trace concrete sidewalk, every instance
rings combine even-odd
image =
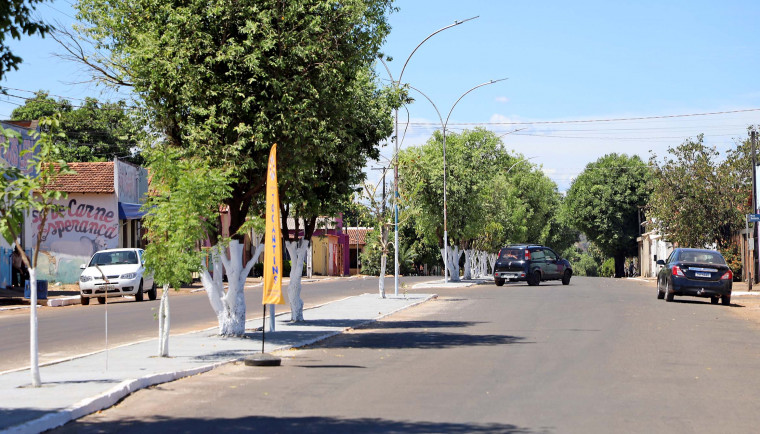
[[[261,352],[261,331],[254,331],[262,325],[261,317],[246,322],[247,335],[243,338],[221,338],[216,328],[169,337],[169,358],[156,357],[158,350],[157,339],[126,345],[46,365],[40,368],[42,387],[31,388],[31,375],[28,369],[0,373],[0,433],[35,433],[54,428],[93,412],[112,406],[122,398],[139,389],[207,371],[224,364]],[[276,332],[265,334],[265,351],[270,352],[311,344],[355,327],[377,320],[435,297],[431,294],[410,294],[382,299],[377,294],[362,294],[304,310],[305,323],[289,324],[290,313],[277,315]],[[251,367],[251,369],[277,369],[273,368]]]

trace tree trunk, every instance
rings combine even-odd
[[[170,325],[169,294],[169,284],[164,284],[158,315],[159,327],[159,357],[169,357],[169,339]]]
[[[459,274],[460,268],[459,263],[463,252],[456,245],[452,247],[449,257],[450,261],[449,269],[451,273],[450,276],[450,280],[454,282],[458,282],[461,280]]]
[[[243,336],[245,332],[245,318],[246,310],[244,294],[245,280],[260,252],[258,245],[256,249],[258,253],[254,255],[244,267],[242,263],[243,257],[243,245],[237,240],[232,240],[229,245],[230,258],[228,259],[222,245],[215,246],[212,253],[213,268],[214,272],[213,276],[204,268],[201,279],[210,301],[212,307],[217,315],[221,336]],[[228,284],[227,290],[225,293],[222,276],[222,270],[226,271]]]
[[[620,278],[624,277],[625,258],[625,254],[619,253],[614,256],[615,278]]]
[[[37,306],[38,296],[37,291],[36,268],[29,267],[28,269],[30,286],[30,368],[33,387],[40,387],[41,383],[39,367],[38,348],[38,325]]]
[[[495,265],[498,259],[498,255],[496,254],[491,254],[488,256],[490,267],[490,274],[493,274],[495,270]]]
[[[379,278],[378,282],[379,294],[381,298],[386,298],[385,285],[384,280],[386,271],[387,261],[387,255],[385,249],[381,257],[381,262],[380,267]]]
[[[472,279],[472,262],[474,259],[473,254],[473,250],[469,249],[464,250],[465,258],[465,263],[463,279],[468,280]]]
[[[303,311],[303,302],[301,298],[301,278],[305,259],[307,252],[310,248],[310,240],[304,239],[300,239],[297,241],[286,241],[285,245],[291,258],[291,266],[290,281],[287,288],[288,298],[291,310],[291,322],[304,322]]]

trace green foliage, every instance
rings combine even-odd
[[[152,179],[150,193],[143,207],[148,213],[142,221],[146,231],[145,239],[148,243],[145,250],[146,268],[154,273],[154,278],[158,284],[167,284],[177,289],[183,284],[191,281],[193,272],[200,271],[203,259],[207,253],[197,248],[197,243],[206,237],[209,230],[213,230],[219,217],[219,203],[231,193],[228,184],[228,172],[210,168],[208,162],[195,158],[185,158],[179,150],[158,146],[150,151],[148,155]]]
[[[649,161],[654,165],[653,192],[647,216],[668,240],[684,247],[705,247],[717,244],[720,249],[726,249],[732,243],[731,236],[744,226],[744,214],[752,212],[747,200],[751,194],[751,160],[748,142],[740,143],[723,158],[715,148],[704,145],[702,134],[695,140],[687,140],[675,148],[668,148],[668,155],[660,162],[654,154]]]
[[[611,277],[615,276],[615,262],[614,258],[609,258],[603,262],[599,270],[599,276],[604,277]]]
[[[81,22],[80,33],[94,41],[94,50],[109,53],[109,58],[92,57],[82,60],[103,64],[101,78],[112,83],[130,83],[145,106],[149,123],[160,130],[171,144],[232,173],[232,195],[225,199],[230,208],[231,231],[235,233],[253,207],[261,207],[260,196],[264,188],[268,153],[274,143],[278,145],[278,176],[283,214],[308,218],[319,215],[333,215],[340,210],[341,199],[362,181],[361,169],[368,158],[378,158],[377,144],[391,132],[390,108],[399,101],[394,93],[378,89],[372,65],[389,29],[386,16],[391,0],[348,0],[338,3],[326,0],[261,0],[225,1],[189,0],[184,2],[81,0],[77,5]]]
[[[564,251],[562,256],[566,259],[570,261],[573,270],[573,274],[577,276],[582,276],[595,277],[600,276],[602,264],[607,260],[596,246],[589,244],[589,248],[585,251],[574,246],[568,248]]]
[[[463,248],[474,248],[492,252],[509,243],[529,242],[556,245],[560,250],[575,241],[578,232],[569,227],[565,218],[559,214],[561,197],[555,184],[523,156],[509,154],[499,139],[493,132],[478,128],[474,130],[446,135],[448,233],[453,242]],[[400,157],[403,174],[401,184],[402,194],[410,202],[409,211],[414,217],[415,227],[423,244],[442,246],[443,228],[443,136],[437,132],[425,145],[405,149]]]
[[[651,191],[649,183],[651,171],[639,157],[613,153],[604,156],[594,162],[588,164],[585,169],[573,182],[564,202],[568,219],[573,226],[588,236],[605,254],[615,259],[615,275],[619,277],[623,276],[623,265],[625,257],[635,255],[637,251],[636,239],[639,233],[638,220],[639,207],[646,205]]]
[[[60,116],[54,116],[47,118],[41,118],[39,122],[39,131],[29,132],[36,143],[30,149],[23,151],[23,155],[31,154],[28,164],[29,174],[24,174],[19,168],[9,167],[0,169],[0,221],[0,233],[10,245],[20,236],[24,220],[24,214],[29,213],[39,219],[39,227],[44,229],[47,218],[57,207],[57,202],[66,198],[66,193],[52,189],[59,175],[75,174],[63,160],[59,159],[59,143],[65,140],[65,135],[59,132],[60,126]],[[36,268],[40,245],[46,234],[41,233],[36,240],[33,258],[27,258],[21,246],[17,247],[27,267]],[[18,134],[11,130],[4,130],[1,146],[7,151],[9,142],[7,138]]]
[[[102,103],[93,98],[87,98],[80,107],[75,107],[66,99],[54,100],[47,92],[40,90],[22,106],[15,108],[11,116],[11,120],[34,120],[60,113],[61,117],[61,130],[66,134],[67,140],[60,145],[61,159],[70,162],[107,161],[115,157],[139,165],[143,164],[143,158],[137,151],[138,144],[145,139],[146,134],[123,101],[112,103]]]
[[[18,69],[18,64],[22,63],[22,58],[12,53],[6,40],[8,33],[14,39],[20,39],[22,34],[31,35],[37,33],[44,37],[45,34],[51,30],[50,26],[40,21],[35,21],[34,12],[38,3],[42,3],[45,0],[7,0],[0,3],[0,79],[11,69]]]
[[[733,244],[723,249],[720,250],[725,259],[733,274],[733,281],[742,281],[743,271],[742,258],[737,245]]]
[[[367,234],[366,238],[367,242],[364,252],[360,256],[362,265],[361,270],[362,274],[375,276],[379,276],[381,265],[381,259],[383,252],[380,229],[376,227],[374,230]],[[395,269],[394,258],[393,245],[389,243],[387,244],[386,273],[391,272]]]

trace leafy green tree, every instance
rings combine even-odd
[[[506,243],[560,241],[562,245],[567,244],[573,233],[557,215],[561,198],[554,183],[521,155],[511,155],[492,131],[477,129],[458,134],[447,134],[447,198],[448,232],[455,245],[493,252]],[[404,194],[409,197],[418,232],[428,243],[443,246],[443,178],[442,134],[436,133],[424,146],[408,148],[401,155],[403,175],[401,186]],[[454,254],[452,267],[456,276],[458,259]],[[469,259],[465,259],[465,276]]]
[[[205,238],[208,231],[213,229],[218,213],[218,205],[229,193],[227,174],[224,170],[209,168],[208,162],[193,158],[183,158],[178,150],[159,146],[149,151],[152,181],[150,193],[143,207],[148,213],[142,221],[146,230],[145,267],[153,273],[155,281],[164,286],[158,315],[159,321],[159,356],[168,357],[169,323],[169,286],[179,290],[182,284],[191,282],[193,273],[200,272],[203,261],[207,253],[196,248],[197,244]],[[218,309],[216,313],[220,317],[225,309]],[[220,329],[225,323],[220,320]]]
[[[596,161],[588,164],[584,170],[573,182],[564,201],[569,222],[576,228],[587,235],[608,257],[614,258],[615,277],[623,277],[625,257],[637,254],[637,238],[639,234],[638,217],[639,208],[647,204],[651,190],[649,183],[652,171],[639,157],[613,153],[603,156]]]
[[[138,151],[138,146],[146,137],[146,133],[124,101],[102,103],[93,98],[88,98],[78,107],[73,106],[71,102],[62,98],[56,100],[40,89],[32,99],[26,100],[25,104],[14,109],[11,116],[11,120],[33,120],[59,113],[61,114],[61,130],[66,134],[67,142],[61,144],[61,158],[68,162],[107,161],[117,157],[122,160],[141,166],[144,161],[142,156]]]
[[[703,142],[703,136],[699,135],[695,140],[687,140],[675,148],[668,148],[668,153],[661,162],[654,154],[650,160],[654,171],[652,196],[649,205],[647,215],[668,240],[684,247],[706,247],[716,244],[719,249],[726,249],[732,244],[731,236],[744,226],[744,215],[749,212],[748,199],[751,195],[751,158],[748,153],[749,143],[740,143],[723,158],[715,148],[706,146]]]
[[[55,190],[54,185],[58,176],[75,173],[67,165],[65,161],[59,159],[58,145],[66,137],[59,132],[60,123],[58,117],[39,119],[39,132],[29,133],[35,141],[31,149],[25,150],[23,154],[30,154],[29,171],[25,175],[23,170],[12,166],[0,168],[0,233],[9,244],[14,244],[29,272],[30,288],[30,319],[31,367],[32,383],[35,388],[41,386],[38,358],[37,286],[36,271],[42,236],[36,236],[32,258],[27,257],[19,242],[25,214],[36,211],[39,221],[40,235],[50,214],[56,212],[59,201],[66,198],[66,193]],[[2,140],[0,144],[6,151],[9,144],[8,138],[18,134],[14,130],[7,129],[2,132]]]
[[[33,14],[36,8],[36,4],[41,3],[46,0],[7,0],[0,3],[0,80],[4,77],[5,73],[13,69],[18,69],[18,65],[22,62],[22,58],[12,53],[6,41],[8,34],[14,39],[20,39],[22,34],[31,35],[36,33],[43,36],[52,29],[49,25],[34,19]]]
[[[361,169],[368,158],[378,158],[377,144],[391,132],[390,103],[398,100],[392,93],[378,91],[372,65],[389,28],[386,18],[391,0],[301,0],[293,1],[265,0],[221,1],[195,0],[113,2],[108,0],[82,0],[77,4],[81,35],[93,41],[94,52],[110,53],[105,57],[82,55],[78,39],[70,39],[65,44],[70,54],[93,68],[98,79],[117,85],[131,85],[145,108],[148,124],[161,131],[170,144],[232,171],[232,193],[226,201],[234,244],[243,239],[237,232],[265,189],[268,150],[277,143],[281,210],[284,222],[288,215],[306,220],[303,240],[298,242],[288,292],[294,321],[302,319],[300,296],[301,255],[308,247],[317,215],[334,215],[342,198],[361,181]]]

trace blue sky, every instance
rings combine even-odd
[[[652,149],[661,156],[667,148],[704,132],[706,142],[723,150],[746,137],[747,125],[760,122],[760,110],[716,115],[618,121],[609,120],[760,109],[759,57],[760,39],[756,17],[760,16],[760,1],[658,1],[612,2],[607,1],[533,2],[498,0],[398,0],[399,11],[391,15],[392,30],[383,51],[395,59],[389,64],[395,79],[413,48],[432,32],[454,22],[479,15],[477,19],[447,30],[428,40],[411,58],[402,80],[423,91],[436,103],[444,118],[462,92],[491,79],[509,77],[507,81],[477,89],[463,98],[452,113],[448,129],[456,131],[479,124],[500,134],[519,128],[523,130],[502,137],[507,147],[533,159],[564,191],[586,164],[609,152],[636,154],[647,160]],[[1,85],[24,90],[44,89],[73,99],[91,95],[107,100],[112,94],[92,85],[69,85],[89,78],[78,67],[52,57],[51,52],[60,51],[52,40],[33,37],[12,44],[25,61],[18,71],[9,73]],[[420,96],[408,108],[411,120],[403,147],[424,142],[439,121],[429,102]],[[60,0],[37,7],[44,17],[71,23],[71,0]],[[1,97],[0,116],[7,119],[18,98]],[[382,154],[389,158],[394,150],[386,146]],[[388,77],[381,65],[377,74]],[[10,90],[17,96],[30,95]]]

